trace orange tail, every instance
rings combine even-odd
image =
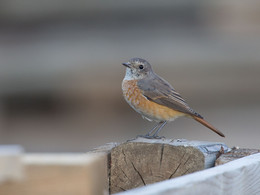
[[[218,130],[206,121],[203,119],[196,116],[193,116],[193,118],[197,121],[210,129],[219,135],[223,137],[225,137],[225,136],[222,132]]]

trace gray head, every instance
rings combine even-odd
[[[146,60],[139,58],[133,58],[128,61],[130,62],[122,63],[122,64],[127,67],[126,72],[126,77],[131,77],[133,79],[141,79],[146,77],[151,74],[153,74],[153,71],[151,65]]]

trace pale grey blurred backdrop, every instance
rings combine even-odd
[[[140,57],[148,60],[153,66],[156,72],[170,82],[196,111],[203,115],[206,119],[225,133],[226,138],[220,137],[191,119],[184,118],[178,119],[164,128],[160,134],[170,138],[179,138],[225,142],[229,147],[236,146],[254,148],[259,148],[260,126],[260,1],[226,0],[213,1],[195,0],[164,1],[148,0],[140,1],[134,0],[130,1],[62,0],[0,0],[0,144],[21,144],[27,152],[83,152],[108,142],[121,142],[147,132],[154,124],[144,120],[127,105],[122,97],[121,84],[126,69],[120,64],[134,57]]]

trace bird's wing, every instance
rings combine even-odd
[[[168,82],[156,75],[155,74],[152,78],[139,80],[137,84],[144,96],[151,101],[171,108],[174,110],[176,110],[190,115],[199,117],[200,118],[204,118],[190,108],[183,98],[181,97],[179,93],[174,90],[174,89]]]

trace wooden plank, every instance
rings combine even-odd
[[[21,146],[17,145],[1,145],[0,148],[0,183],[7,181],[18,181],[22,179],[23,179],[24,176],[22,162],[23,149]]]
[[[223,194],[235,195],[254,194],[260,194],[260,153],[252,155],[236,160],[232,161],[223,165],[201,171],[169,180],[149,185],[144,187],[131,190],[125,192],[117,193],[117,195],[134,195],[138,194],[147,195],[157,195],[162,194],[167,195],[176,194],[180,195],[203,194],[210,194],[214,195]]]
[[[231,149],[226,145],[224,143],[218,142],[199,141],[195,140],[177,139],[147,139],[139,137],[139,138],[131,140],[131,142],[138,142],[160,144],[167,144],[175,146],[193,147],[196,148],[202,152],[205,157],[204,160],[204,165],[205,170],[207,168],[213,167],[216,159],[220,154],[221,153],[225,153],[230,151]]]
[[[33,195],[37,194],[38,195],[69,195],[73,194],[82,195],[103,195],[107,190],[107,168],[106,155],[101,153],[99,154],[28,154],[24,156],[23,161],[26,176],[24,180],[19,182],[5,182],[0,185],[0,194],[9,195],[20,194]]]
[[[220,150],[229,151],[228,147],[222,143],[217,143],[197,141],[161,139],[152,139],[138,138],[114,147],[111,151],[110,184],[110,192],[114,193],[127,190],[141,186],[176,177],[197,171],[213,166],[217,155],[218,155]]]
[[[260,151],[259,149],[254,149],[238,148],[232,148],[232,150],[231,151],[220,155],[220,156],[215,162],[215,166],[221,165],[234,160],[247,156],[254,154],[259,153]]]

